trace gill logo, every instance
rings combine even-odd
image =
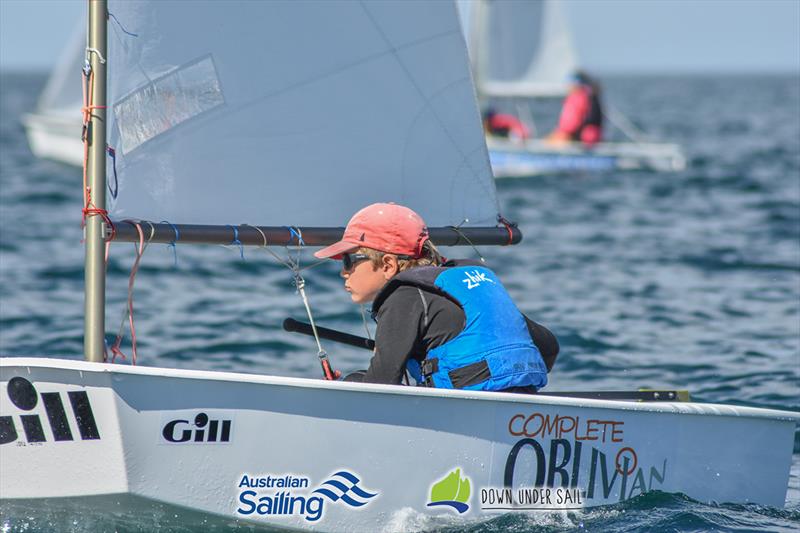
[[[454,508],[460,514],[465,512],[470,508],[468,503],[471,493],[471,484],[469,478],[461,476],[460,468],[457,468],[448,474],[442,479],[434,483],[431,488],[430,501],[427,505],[428,507],[441,506],[448,506]]]
[[[9,380],[6,386],[6,392],[12,404],[22,411],[31,412],[37,407],[41,398],[54,441],[74,441],[73,434],[60,392],[39,393],[31,382],[21,377],[14,377]],[[100,435],[94,417],[87,391],[68,391],[67,395],[72,408],[73,419],[80,434],[81,440],[100,440]],[[40,444],[48,440],[39,414],[22,414],[19,418],[27,443]],[[14,416],[0,416],[0,445],[16,441],[19,436]],[[18,444],[24,445],[25,441]]]
[[[466,278],[461,281],[466,284],[467,284],[467,288],[470,290],[479,286],[481,282],[496,283],[491,278],[487,277],[486,272],[481,272],[477,270],[473,270],[472,272],[465,272]]]
[[[230,442],[232,420],[228,419],[211,419],[204,411],[196,415],[191,423],[186,419],[180,419],[172,420],[165,424],[161,434],[164,440],[171,443],[183,443],[187,442],[202,443],[225,443]]]

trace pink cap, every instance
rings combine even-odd
[[[423,243],[429,239],[428,230],[423,219],[415,212],[409,208],[392,203],[376,203],[363,208],[354,215],[348,223],[341,240],[315,253],[316,258],[325,258],[340,259],[343,254],[364,247],[384,252],[417,258],[421,256]]]

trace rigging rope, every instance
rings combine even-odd
[[[139,35],[130,31],[126,30],[125,28],[113,13],[109,12],[108,11],[108,16],[115,21],[122,31],[126,34],[134,37],[138,37]]]
[[[139,241],[134,245],[136,256],[129,279],[128,286],[128,296],[126,309],[123,315],[115,342],[111,347],[112,357],[112,364],[118,356],[127,359],[126,355],[122,352],[120,347],[124,334],[124,328],[126,320],[128,321],[131,333],[131,362],[135,366],[137,358],[137,346],[134,319],[133,292],[135,277],[138,271],[143,254],[154,234],[155,229],[152,223],[147,222],[150,226],[150,235],[145,243],[144,234],[140,222],[129,220],[124,221],[133,224],[136,229],[139,236]]]
[[[305,291],[305,281],[301,274],[302,270],[315,267],[325,261],[320,261],[305,267],[301,267],[300,260],[302,248],[305,244],[302,237],[302,233],[300,228],[285,226],[290,233],[290,238],[288,242],[285,246],[287,249],[287,259],[285,260],[269,248],[267,238],[264,232],[259,227],[246,224],[242,224],[253,228],[261,234],[263,241],[263,248],[267,251],[280,263],[292,271],[294,278],[295,285],[300,295],[307,313],[312,330],[318,349],[318,358],[322,368],[324,379],[329,380],[334,380],[341,376],[341,372],[333,370],[329,359],[327,353],[322,346],[313,316],[308,298]],[[296,258],[292,259],[291,255],[288,249],[293,237],[296,238],[298,248]]]
[[[362,322],[365,328],[367,337],[368,339],[372,340],[372,337],[371,332],[368,326],[366,311],[365,305],[361,304],[360,305],[360,309],[362,318]]]
[[[461,231],[460,227],[469,221],[468,219],[464,219],[458,226],[449,226],[452,230],[458,234],[464,241],[468,243],[478,256],[481,262],[482,263],[486,263],[485,259],[479,250],[469,238]]]
[[[505,246],[509,246],[513,244],[513,229],[517,227],[517,224],[509,221],[501,215],[498,214],[497,221],[505,227],[509,235],[509,239]]]
[[[107,106],[98,106],[94,105],[93,84],[94,73],[89,64],[88,54],[92,49],[87,48],[87,58],[84,65],[83,73],[85,78],[82,86],[83,100],[82,113],[83,117],[82,132],[82,139],[84,147],[83,172],[83,203],[81,227],[85,229],[86,221],[89,217],[96,216],[101,216],[104,221],[111,231],[111,239],[114,236],[115,230],[106,210],[98,208],[92,202],[91,189],[88,185],[88,171],[89,149],[91,135],[90,126],[91,128],[92,111],[95,109],[105,109]],[[105,61],[101,55],[101,62]]]

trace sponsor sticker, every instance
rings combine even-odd
[[[481,509],[537,509],[581,507],[589,501],[620,502],[652,490],[662,489],[669,475],[669,466],[666,458],[660,457],[653,458],[648,449],[627,440],[625,421],[550,412],[531,411],[513,414],[506,419],[504,428],[499,429],[511,440],[510,450],[497,450],[496,461],[501,468],[502,478],[496,486],[481,489]]]
[[[321,483],[314,485],[308,476],[292,474],[268,474],[252,475],[245,473],[239,478],[236,514],[244,516],[260,516],[278,518],[300,516],[309,522],[316,522],[323,518],[327,507],[333,505],[359,509],[369,505],[379,493],[361,486],[361,479],[354,473],[347,470],[340,470],[330,475]]]
[[[480,489],[480,500],[481,510],[485,511],[500,510],[504,511],[513,510],[521,511],[528,510],[549,510],[582,509],[584,505],[582,490],[575,488],[553,487],[522,487],[515,489],[504,487],[488,487]]]
[[[13,406],[11,414],[0,413],[0,446],[15,443],[16,446],[37,446],[53,442],[101,440],[101,436],[94,415],[88,393],[84,390],[70,390],[55,392],[39,392],[33,383],[22,377],[12,377],[7,383],[5,393]],[[0,405],[9,406],[4,400]]]
[[[233,427],[233,416],[227,412],[215,412],[207,411],[196,411],[182,415],[169,414],[162,417],[162,423],[159,437],[160,443],[169,445],[178,444],[226,444],[231,443]]]
[[[430,498],[427,507],[433,507],[442,506],[449,508],[462,514],[469,509],[469,502],[471,494],[471,482],[469,478],[461,475],[461,468],[456,468],[440,479],[432,484],[430,488]]]

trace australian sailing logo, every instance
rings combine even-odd
[[[378,495],[359,486],[361,480],[353,473],[346,471],[340,471],[335,473],[309,493],[311,482],[309,477],[290,474],[259,476],[243,475],[238,485],[240,491],[238,499],[239,504],[236,513],[247,516],[254,514],[265,516],[282,517],[300,515],[310,522],[315,522],[323,517],[326,502],[348,506],[352,508],[360,508],[367,505]],[[263,491],[257,491],[251,489],[268,489]]]
[[[170,443],[230,443],[232,419],[211,419],[207,413],[199,412],[191,422],[187,419],[179,419],[171,420],[164,425],[161,432],[163,440]]]
[[[471,483],[469,478],[465,477],[461,478],[461,470],[458,468],[449,473],[443,478],[432,484],[430,492],[430,500],[427,507],[443,506],[447,506],[452,508],[462,514],[469,509],[469,500],[471,493]]]
[[[40,397],[53,441],[75,441],[69,419],[74,421],[81,440],[100,440],[100,436],[87,391],[70,391],[66,393],[71,407],[72,417],[68,416],[61,392],[48,392],[38,393],[33,383],[22,377],[14,377],[9,380],[6,387],[6,393],[12,405],[26,414],[0,416],[0,445],[7,444],[17,441],[17,445],[24,446],[29,444],[40,445],[49,441],[44,428],[41,413],[37,413]],[[23,440],[18,429],[21,425]],[[0,405],[8,405],[4,401]]]

